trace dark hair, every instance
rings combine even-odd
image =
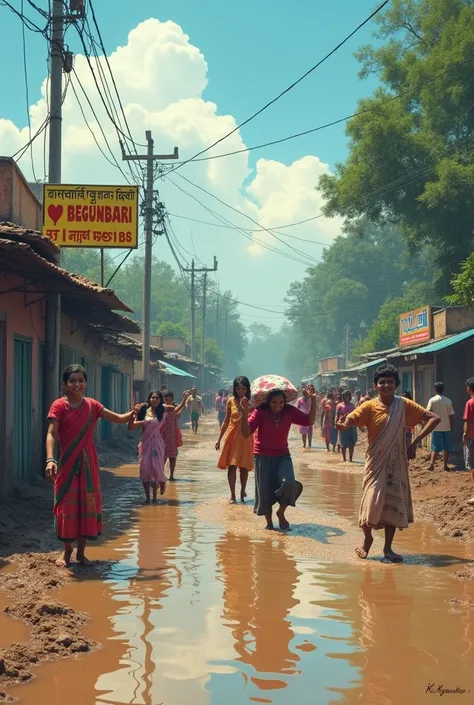
[[[442,394],[444,390],[444,383],[442,382],[436,382],[434,385],[434,387],[438,394]]]
[[[275,389],[271,391],[270,391],[267,397],[265,402],[262,406],[262,408],[266,408],[269,409],[271,401],[278,396],[282,396],[284,399],[285,403],[285,405],[287,401],[285,392],[283,390]]]
[[[334,392],[332,391],[328,391],[326,397],[328,400],[334,400]]]
[[[412,395],[410,391],[405,389],[401,395],[401,396],[410,400],[412,400]]]
[[[247,390],[245,395],[249,400],[250,398],[250,383],[248,378],[244,376],[239,376],[234,379],[233,384],[233,394],[234,398],[237,398],[237,394],[236,390],[238,385],[240,384],[246,387]]]
[[[62,378],[64,384],[68,384],[67,383],[69,379],[72,374],[82,374],[87,383],[87,373],[85,369],[82,365],[78,364],[73,364],[66,367],[63,372]]]
[[[378,367],[375,371],[373,379],[375,386],[381,378],[385,378],[389,377],[393,378],[397,388],[400,384],[400,379],[398,371],[395,367],[389,364],[385,364]]]
[[[137,420],[142,421],[144,420],[146,415],[146,411],[151,405],[151,398],[154,394],[158,395],[160,401],[156,409],[155,414],[157,419],[161,421],[163,419],[164,413],[163,395],[160,390],[155,390],[150,392],[147,398],[147,404],[142,406],[139,410],[137,414]]]
[[[349,389],[347,389],[342,392],[342,398],[344,399],[345,396],[349,394],[352,399],[352,391]]]
[[[467,387],[472,391],[474,391],[474,377],[470,377],[472,378],[468,378],[466,382],[466,387]]]
[[[163,394],[163,399],[166,399],[166,397],[171,397],[173,405],[175,406],[174,398],[174,394],[172,391],[168,390],[166,390]]]

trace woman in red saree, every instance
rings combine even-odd
[[[65,392],[64,396],[53,403],[48,414],[49,425],[46,440],[46,475],[54,481],[54,523],[58,539],[65,544],[64,557],[58,560],[58,565],[69,567],[73,550],[73,542],[77,541],[77,560],[84,565],[91,564],[85,555],[87,539],[94,540],[102,533],[102,506],[98,460],[94,440],[94,430],[100,417],[112,422],[126,424],[133,417],[133,411],[123,414],[117,414],[104,408],[98,401],[84,396],[87,383],[87,373],[81,365],[70,365],[64,370],[63,377]],[[58,441],[60,450],[59,461],[55,458],[56,445]]]

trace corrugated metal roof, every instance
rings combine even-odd
[[[469,329],[469,330],[439,340],[419,348],[409,351],[409,355],[412,355],[437,352],[462,342],[474,336],[474,329]]]
[[[160,366],[165,368],[166,372],[171,375],[189,377],[187,378],[195,379],[195,377],[189,373],[174,366],[162,360],[160,362]]]

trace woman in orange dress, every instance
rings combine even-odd
[[[227,469],[228,481],[231,494],[230,503],[236,503],[236,487],[237,467],[240,471],[241,502],[245,502],[247,481],[249,471],[253,469],[253,437],[245,438],[241,430],[241,413],[240,400],[245,397],[250,398],[250,383],[247,377],[239,376],[233,381],[233,395],[227,400],[226,417],[221,427],[215,450],[220,450],[220,444],[225,434],[224,443],[217,467],[221,469]]]

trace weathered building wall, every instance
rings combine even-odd
[[[13,160],[8,158],[0,158],[0,221],[8,221],[22,225],[25,229],[41,230],[42,224],[42,206],[31,191],[26,181],[21,173],[17,168]]]
[[[40,472],[43,458],[41,453],[43,424],[42,398],[44,322],[44,302],[39,294],[27,294],[11,291],[0,296],[0,319],[3,331],[3,353],[0,359],[3,369],[0,369],[0,383],[2,387],[3,407],[0,417],[2,425],[3,444],[0,448],[0,494],[6,495],[14,485],[27,480],[35,473]],[[21,286],[24,282],[18,277],[0,273],[0,292]],[[21,452],[15,455],[14,448]]]

